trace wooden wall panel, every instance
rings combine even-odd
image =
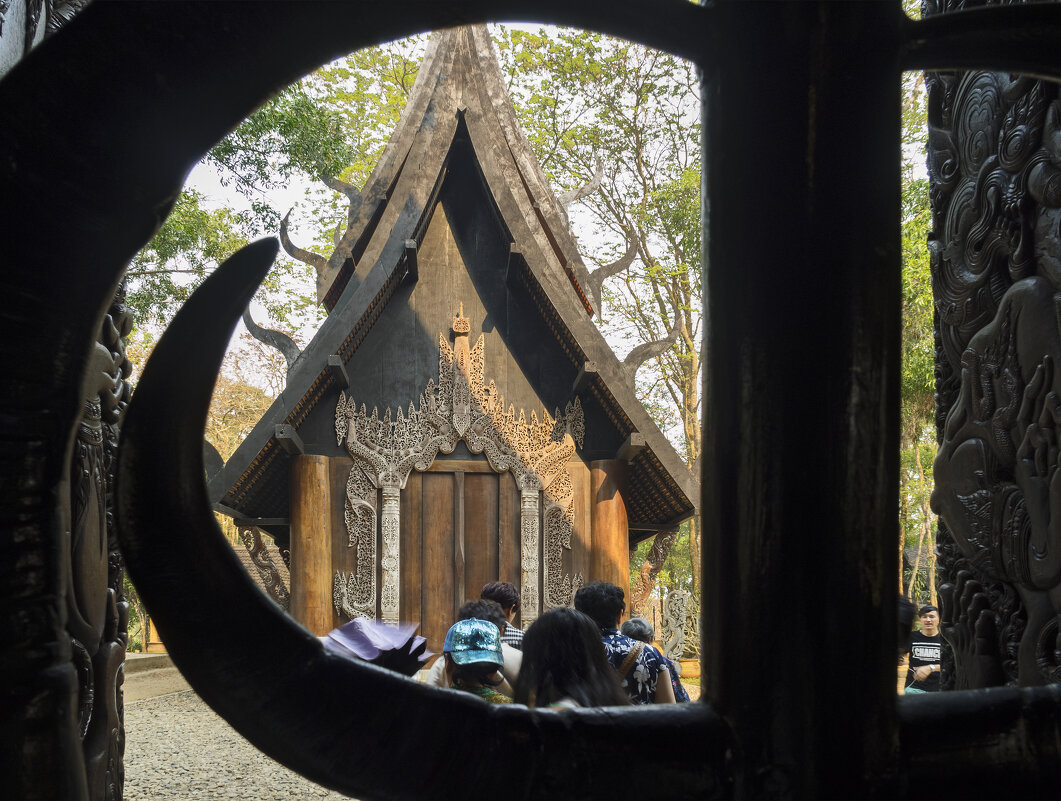
[[[453,600],[454,594],[454,480],[452,474],[424,473],[422,477],[422,509],[423,575],[421,595],[422,611],[422,634],[427,638],[429,651],[441,652],[445,635],[454,618]]]
[[[462,604],[467,592],[466,585],[466,575],[464,486],[465,473],[456,471],[452,476],[454,484],[453,490],[454,496],[454,519],[453,523],[454,537],[453,555],[454,577],[452,615],[451,620],[456,621],[459,608]]]
[[[332,538],[332,566],[329,582],[333,582],[336,570],[347,572],[353,571],[355,567],[354,553],[355,549],[349,546],[345,518],[345,500],[346,486],[353,460],[348,457],[329,458],[329,477],[331,498],[330,511]],[[332,611],[332,624],[333,628],[347,621],[335,613],[333,602]]]
[[[403,621],[420,622],[422,610],[421,594],[424,582],[422,541],[423,485],[422,474],[414,471],[409,477],[406,487],[401,494],[400,521],[400,559],[401,571],[400,584],[399,619]]]
[[[465,600],[478,598],[483,584],[498,580],[498,494],[499,476],[495,473],[467,473],[464,478],[465,566]]]
[[[520,495],[516,482],[511,473],[506,472],[499,475],[498,498],[498,580],[512,583],[518,587],[520,582],[521,570],[520,547]]]
[[[573,492],[573,511],[574,515],[569,570],[572,576],[580,574],[587,583],[590,579],[591,568],[590,557],[592,540],[590,484],[591,482],[590,471],[587,465],[576,457],[568,463],[568,470],[571,477]]]

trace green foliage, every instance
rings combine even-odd
[[[657,586],[661,595],[673,589],[692,590],[693,582],[693,573],[692,566],[688,558],[688,547],[690,532],[690,525],[688,521],[681,525],[675,542],[657,576]],[[648,557],[654,541],[650,538],[640,543],[630,554],[630,569],[631,581],[635,580],[642,564]],[[632,594],[633,587],[629,588]]]
[[[923,162],[927,140],[927,109],[923,77],[919,72],[903,75],[902,94],[902,227],[901,231],[903,324],[902,335],[900,476],[900,547],[919,548],[921,569],[930,564],[935,547],[936,522],[929,505],[933,487],[932,466],[936,455],[935,408],[935,382],[934,303],[927,241],[931,226],[928,180],[919,176],[917,160]],[[914,597],[925,591],[931,596],[935,583],[930,580],[928,588],[914,587]],[[903,590],[911,588],[909,570],[903,578]],[[912,577],[915,585],[923,583],[920,574]]]
[[[144,651],[145,635],[145,630],[148,624],[148,619],[142,602],[136,589],[127,573],[123,573],[123,593],[128,604],[130,612],[128,626],[128,635],[126,650],[132,652],[140,652]]]
[[[304,80],[336,118],[349,139],[350,147],[347,160],[333,171],[319,173],[340,177],[357,187],[363,186],[377,162],[404,109],[418,71],[427,36],[417,36],[399,42],[361,50],[322,68]]]
[[[289,86],[262,106],[208,153],[204,160],[217,168],[222,185],[231,186],[244,195],[249,209],[240,211],[215,204],[195,190],[187,187],[153,240],[137,256],[129,267],[129,301],[138,325],[163,325],[218,263],[257,236],[276,233],[285,210],[273,206],[266,193],[294,182],[306,182],[324,177],[338,177],[360,187],[368,176],[399,117],[420,62],[414,52],[427,38],[419,37],[399,45],[393,44],[354,53]],[[312,268],[281,255],[257,296],[274,323],[290,329],[318,318]],[[314,241],[305,244],[308,249],[327,253],[332,229],[347,213],[338,193],[312,189]]]
[[[188,189],[180,195],[171,213],[153,239],[134,259],[127,271],[129,282],[128,302],[134,311],[134,318],[138,324],[159,323],[169,319],[186,299],[192,290],[218,262],[229,256],[247,242],[245,234],[246,218],[227,209],[210,210],[204,207],[204,198],[201,193]]]
[[[690,465],[700,454],[701,311],[700,138],[698,79],[693,66],[665,53],[593,33],[563,29],[533,32],[499,28],[494,36],[514,107],[529,142],[553,187],[568,189],[585,185],[600,170],[603,176],[600,188],[569,209],[584,251],[601,264],[616,260],[636,237],[637,259],[629,269],[605,282],[599,327],[618,350],[663,339],[677,319],[681,330],[674,345],[637,372],[636,394],[665,433],[672,437]],[[698,584],[698,529],[694,527],[675,544],[658,580],[667,588]],[[632,574],[637,576],[649,545],[635,559]],[[683,577],[678,576],[677,562],[683,562]]]
[[[274,188],[298,175],[339,175],[352,160],[355,143],[342,114],[331,105],[327,96],[319,97],[311,80],[304,80],[290,86],[264,104],[210,151],[206,159],[219,167],[222,183],[231,182],[241,192],[256,195],[263,189]],[[272,222],[273,210],[263,206],[261,213]]]

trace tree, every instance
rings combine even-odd
[[[696,471],[700,454],[701,313],[700,156],[698,78],[692,64],[650,48],[586,32],[563,30],[532,33],[502,28],[495,36],[515,109],[542,167],[555,186],[567,187],[579,203],[570,210],[585,249],[587,242],[601,266],[591,275],[591,291],[599,289],[599,323],[609,340],[627,350],[627,370],[643,402],[664,431],[675,437],[688,465]],[[700,521],[692,520],[686,536],[672,538],[631,565],[631,573],[642,581],[635,594],[646,597],[676,542],[689,569],[694,596],[700,581]]]
[[[933,328],[933,298],[927,241],[931,223],[927,178],[919,177],[915,165],[919,159],[923,165],[927,140],[927,110],[923,76],[919,72],[903,75],[902,96],[902,274],[903,306],[900,463],[900,566],[904,548],[916,548],[910,578],[900,575],[900,591],[916,602],[922,595],[935,604],[935,519],[929,505],[933,487],[932,466],[936,451],[934,375],[935,351]],[[928,587],[917,587],[922,565],[927,566]]]
[[[217,264],[255,237],[276,233],[283,211],[272,206],[267,192],[288,184],[337,175],[353,162],[360,143],[346,115],[339,110],[315,74],[289,86],[259,109],[209,152],[204,160],[216,169],[222,184],[236,189],[244,198],[244,209],[213,205],[202,193],[188,187],[181,193],[171,213],[150,243],[134,259],[126,275],[129,281],[128,303],[134,308],[137,325],[164,326],[176,310]],[[318,314],[306,265],[281,256],[257,296],[263,302],[274,321],[293,327]]]

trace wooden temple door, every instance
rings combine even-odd
[[[412,472],[401,498],[401,618],[407,620],[421,620],[421,633],[427,638],[431,651],[440,652],[447,631],[464,601],[477,598],[483,585],[491,581],[508,581],[520,586],[520,492],[511,474],[493,472],[484,456],[467,460],[438,460],[425,472]]]
[[[440,653],[447,630],[465,601],[478,598],[482,586],[491,581],[509,581],[525,592],[521,547],[521,492],[511,472],[494,472],[484,456],[467,459],[437,459],[426,472],[412,472],[401,495],[401,619],[421,622],[421,633],[427,638],[430,649]],[[575,489],[571,550],[564,549],[563,567],[566,574],[587,576],[590,568],[589,472],[579,460],[568,464]],[[540,598],[546,582],[543,515],[539,512],[538,563],[535,576]],[[528,622],[517,612],[516,625],[524,625]],[[541,497],[538,509],[546,508]]]

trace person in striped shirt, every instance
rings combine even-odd
[[[502,643],[521,651],[524,635],[523,630],[514,626],[514,620],[519,609],[520,601],[520,594],[516,587],[510,582],[497,581],[488,583],[482,588],[480,597],[485,600],[491,600],[500,604],[506,616],[507,624],[501,638]]]

